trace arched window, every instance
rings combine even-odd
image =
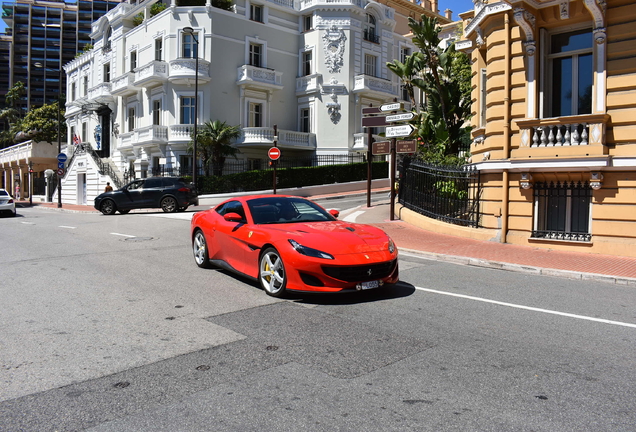
[[[371,42],[378,43],[379,39],[377,35],[376,20],[375,16],[370,13],[366,14],[366,19],[364,31],[364,39]]]

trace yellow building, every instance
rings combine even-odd
[[[464,40],[457,45],[471,55],[473,64],[473,127],[472,162],[481,174],[481,228],[493,240],[536,247],[628,256],[636,256],[636,7],[633,0],[590,0],[560,1],[532,0],[489,3],[476,2],[475,10],[460,15],[464,25]],[[476,235],[465,230],[464,235]]]

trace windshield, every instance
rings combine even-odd
[[[274,224],[304,222],[315,222],[332,221],[337,220],[321,207],[313,202],[301,198],[283,197],[266,197],[246,201],[255,224]]]

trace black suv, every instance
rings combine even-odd
[[[111,215],[118,211],[123,215],[133,209],[148,208],[161,208],[165,212],[185,211],[191,205],[198,205],[198,197],[191,184],[185,182],[183,178],[169,177],[153,177],[144,179],[134,180],[118,190],[102,193],[94,199],[94,207],[106,215]]]

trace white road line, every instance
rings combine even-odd
[[[544,313],[566,317],[602,323],[621,326],[625,327],[636,328],[636,324],[622,322],[603,319],[568,313],[545,309],[526,306],[498,301],[477,297],[453,293],[419,287],[415,287],[415,289],[422,291],[438,294],[456,297],[470,300],[477,301],[525,310]]]
[[[356,221],[357,217],[365,213],[365,211],[356,211],[343,218],[342,220],[347,222],[351,222],[353,223]]]
[[[110,233],[113,235],[121,236],[130,238],[134,238],[137,236],[123,234],[117,233]]]
[[[76,229],[76,227],[68,226],[59,226],[60,228],[75,229]]]
[[[28,222],[20,222],[23,224],[33,225],[36,223]]]

